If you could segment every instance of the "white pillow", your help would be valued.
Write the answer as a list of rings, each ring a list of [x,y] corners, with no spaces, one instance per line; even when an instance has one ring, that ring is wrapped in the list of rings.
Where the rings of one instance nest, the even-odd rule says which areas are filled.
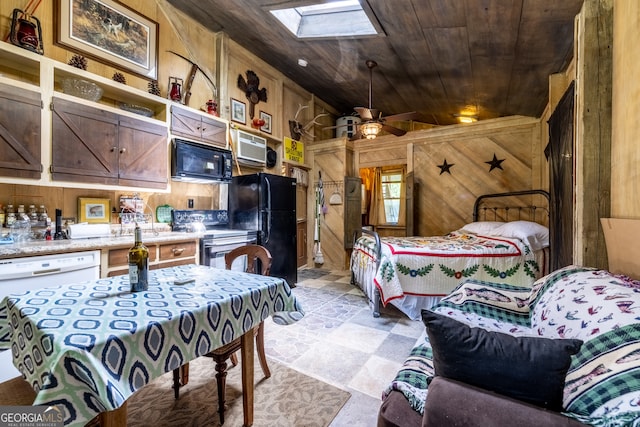
[[[542,225],[529,221],[525,221],[519,220],[506,223],[493,230],[492,235],[495,236],[520,239],[521,241],[530,246],[533,251],[537,251],[545,247],[549,247],[549,229]]]
[[[493,230],[505,224],[505,222],[495,221],[476,221],[478,222],[473,222],[465,225],[462,229],[466,231],[478,234],[492,234]]]

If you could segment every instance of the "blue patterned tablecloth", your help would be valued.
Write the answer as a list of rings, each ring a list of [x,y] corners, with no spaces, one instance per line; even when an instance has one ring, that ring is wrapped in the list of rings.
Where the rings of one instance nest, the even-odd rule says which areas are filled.
[[[65,412],[65,425],[81,426],[101,412],[117,409],[134,392],[155,378],[237,338],[271,315],[277,324],[290,324],[305,315],[284,279],[193,265],[150,271],[149,290],[132,294],[127,275],[75,284],[46,288],[8,296],[0,304],[0,348],[10,346],[15,364],[38,393],[34,405],[63,405]],[[196,281],[181,285],[173,282],[191,278]]]

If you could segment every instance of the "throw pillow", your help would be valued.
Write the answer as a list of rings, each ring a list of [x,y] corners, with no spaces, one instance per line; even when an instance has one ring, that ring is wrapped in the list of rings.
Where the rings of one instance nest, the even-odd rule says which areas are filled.
[[[562,409],[563,389],[566,375],[571,363],[571,356],[579,351],[583,341],[568,339],[551,339],[539,337],[518,337],[498,332],[491,332],[481,328],[471,327],[447,316],[423,309],[422,316],[433,352],[435,374],[469,384],[545,408],[557,411]]]

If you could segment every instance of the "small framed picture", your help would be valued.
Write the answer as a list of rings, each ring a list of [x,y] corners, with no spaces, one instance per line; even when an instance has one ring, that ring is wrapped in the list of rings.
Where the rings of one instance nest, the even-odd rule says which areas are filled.
[[[80,197],[78,200],[78,214],[79,222],[94,223],[110,223],[110,199],[90,198],[84,198]]]
[[[246,107],[245,103],[233,98],[231,100],[231,120],[242,124],[246,124]]]
[[[259,129],[262,131],[271,134],[272,132],[272,116],[264,111],[260,111],[260,119],[264,121],[264,125]]]

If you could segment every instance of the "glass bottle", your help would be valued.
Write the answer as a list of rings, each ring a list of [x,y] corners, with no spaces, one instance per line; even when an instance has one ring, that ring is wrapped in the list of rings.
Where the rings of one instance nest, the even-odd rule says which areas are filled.
[[[43,223],[47,225],[50,223],[46,207],[44,205],[40,205],[39,207],[38,214],[38,220]]]
[[[14,206],[11,204],[7,205],[6,216],[5,222],[6,220],[6,227],[10,227],[14,224],[16,220],[16,216]]]
[[[18,205],[18,206],[16,218],[18,220],[28,220],[28,217],[25,212],[25,208],[23,204]]]
[[[29,220],[33,223],[37,222],[38,220],[38,214],[35,205],[31,204],[33,205],[29,205],[28,212]]]
[[[144,291],[148,289],[148,275],[149,267],[148,263],[149,257],[149,252],[146,246],[142,242],[141,234],[142,235],[140,227],[136,224],[134,233],[135,237],[135,242],[133,247],[129,250],[128,255],[129,276],[131,291],[134,292]]]

